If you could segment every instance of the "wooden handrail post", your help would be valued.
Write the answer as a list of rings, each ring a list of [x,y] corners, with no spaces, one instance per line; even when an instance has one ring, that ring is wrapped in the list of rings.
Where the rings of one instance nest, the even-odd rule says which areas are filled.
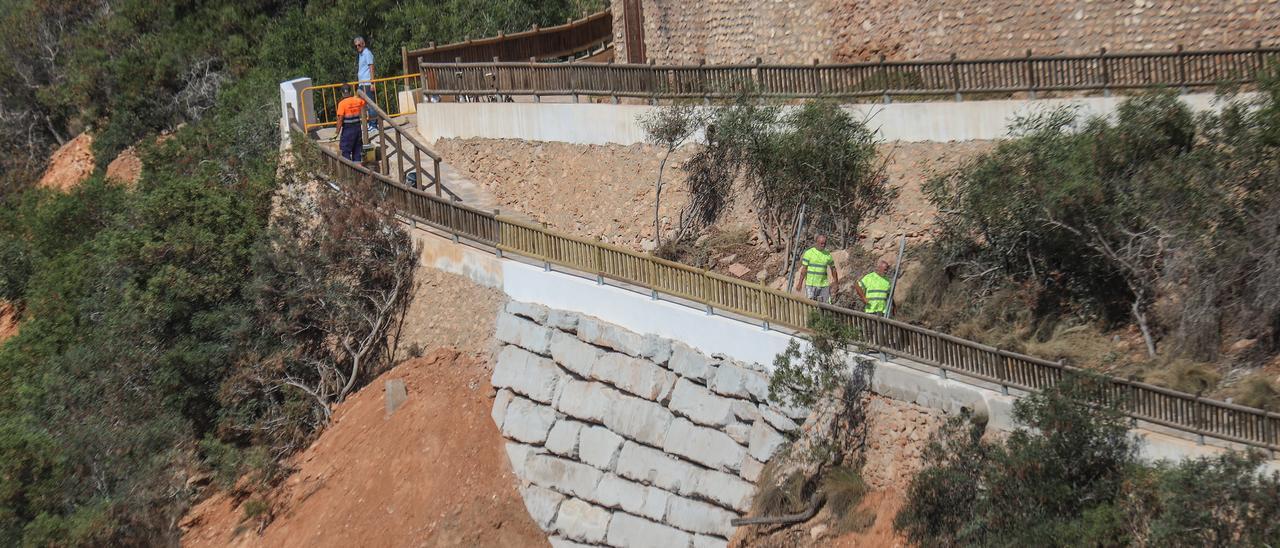
[[[1253,79],[1257,79],[1261,73],[1265,70],[1262,48],[1262,44],[1261,40],[1255,40],[1254,45],[1254,55],[1256,62],[1256,68],[1254,76],[1253,74]]]
[[[763,81],[761,72],[762,58],[760,57],[756,57],[752,71],[753,82],[757,93],[763,93]]]
[[[435,193],[437,197],[440,197],[442,193],[443,182],[441,179],[441,160],[437,158],[433,158],[434,170]]]
[[[1184,50],[1182,44],[1177,44],[1175,51],[1175,56],[1177,65],[1178,81],[1178,86],[1181,94],[1185,94],[1187,91],[1186,75]]]
[[[889,94],[889,84],[886,64],[886,57],[883,53],[878,56],[878,73],[880,74],[882,98],[883,102],[887,104],[891,101]]]
[[[406,154],[405,154],[402,141],[402,132],[398,130],[395,132],[396,136],[397,170],[397,176],[393,179],[402,184],[405,184],[405,175],[404,162]]]
[[[1099,51],[1099,57],[1098,57],[1100,68],[1102,72],[1103,86],[1103,92],[1105,97],[1110,97],[1110,79],[1109,68],[1106,62],[1106,48],[1102,47]]]
[[[380,172],[384,175],[389,174],[390,163],[386,153],[387,145],[386,129],[383,124],[383,120],[380,116],[377,121],[379,144],[379,162]]]
[[[957,63],[956,64],[957,54],[952,52],[949,58],[949,65],[953,91],[956,102],[962,101],[962,97]]]
[[[1032,63],[1032,57],[1033,53],[1031,49],[1027,49],[1025,55],[1025,64],[1024,71],[1028,94],[1030,99],[1036,99],[1036,85]]]

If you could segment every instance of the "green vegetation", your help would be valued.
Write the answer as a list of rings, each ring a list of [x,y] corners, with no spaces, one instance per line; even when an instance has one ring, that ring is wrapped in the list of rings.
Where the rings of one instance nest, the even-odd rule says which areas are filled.
[[[372,197],[321,195],[312,206],[334,224],[304,227],[284,206],[279,224],[267,225],[277,181],[278,81],[303,74],[325,83],[350,79],[355,69],[350,37],[365,34],[376,54],[380,75],[399,73],[399,48],[562,22],[585,7],[571,0],[555,2],[453,0],[446,2],[104,2],[3,0],[0,18],[12,34],[0,47],[0,119],[9,129],[0,138],[0,215],[0,297],[21,308],[21,333],[0,346],[0,545],[152,545],[177,543],[176,525],[192,494],[186,479],[207,466],[225,486],[246,472],[268,482],[279,458],[308,439],[323,423],[329,406],[387,366],[386,335],[405,304],[411,252],[404,234]],[[52,148],[84,130],[93,132],[99,168],[124,148],[142,140],[143,178],[131,189],[107,182],[99,174],[66,195],[30,188]],[[270,509],[257,503],[245,509],[255,519],[270,515]],[[370,340],[338,352],[328,341]],[[176,133],[162,144],[146,139],[166,129]],[[375,305],[354,297],[366,291],[383,298]],[[354,325],[378,317],[374,330]]]
[[[915,283],[905,312],[930,325],[1005,347],[1138,374],[1195,392],[1213,388],[1220,375],[1211,365],[1234,340],[1253,344],[1230,358],[1246,366],[1259,365],[1280,349],[1280,263],[1274,260],[1280,249],[1275,227],[1280,223],[1280,80],[1269,78],[1256,99],[1224,97],[1221,111],[1194,114],[1171,93],[1153,93],[1125,100],[1113,119],[1083,118],[1067,109],[1029,115],[1013,125],[1009,141],[928,183],[925,193],[939,210],[940,237],[922,253],[928,279]],[[1142,355],[1118,353],[1103,332],[1133,322]],[[1256,389],[1256,401],[1271,401]]]
[[[1138,461],[1136,441],[1128,432],[1127,421],[1114,410],[1079,404],[1088,399],[1090,379],[1080,379],[1015,402],[1014,419],[1022,426],[1005,439],[990,440],[983,437],[984,425],[959,416],[937,434],[926,451],[926,467],[912,480],[906,502],[894,523],[914,543],[924,546],[1116,546],[1139,545],[1211,546],[1274,546],[1280,537],[1280,474],[1261,473],[1262,456],[1231,453],[1215,458],[1192,459],[1176,464],[1145,465]]]
[[[691,130],[702,129],[708,142],[683,165],[691,201],[682,213],[675,241],[711,226],[723,216],[739,191],[753,204],[765,239],[778,250],[790,244],[804,217],[804,235],[819,233],[832,234],[838,247],[846,247],[866,220],[887,210],[898,190],[888,184],[883,161],[877,156],[875,132],[862,122],[830,101],[811,101],[792,109],[769,104],[764,106],[746,97],[709,115],[690,107],[679,105],[666,107],[644,124],[650,141],[667,144]]]

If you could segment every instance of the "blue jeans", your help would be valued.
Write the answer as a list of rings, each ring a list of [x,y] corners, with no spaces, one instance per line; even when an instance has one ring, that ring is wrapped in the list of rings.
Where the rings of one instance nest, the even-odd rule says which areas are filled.
[[[360,88],[369,98],[368,104],[366,107],[366,113],[368,121],[368,128],[371,130],[376,130],[377,126],[376,115],[372,107],[375,98],[373,84],[365,83],[367,84],[360,84]]]

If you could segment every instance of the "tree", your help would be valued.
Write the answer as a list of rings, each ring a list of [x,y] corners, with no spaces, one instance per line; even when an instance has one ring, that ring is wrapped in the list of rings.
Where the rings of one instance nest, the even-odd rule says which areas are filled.
[[[705,113],[697,107],[683,104],[674,104],[651,111],[641,116],[639,122],[649,142],[663,147],[664,151],[655,182],[654,219],[654,231],[655,245],[661,247],[660,203],[663,186],[663,173],[672,152],[681,146],[704,126]]]
[[[287,177],[292,182],[283,189],[268,238],[260,247],[253,263],[256,277],[250,288],[255,304],[253,329],[242,360],[224,392],[225,403],[244,414],[232,426],[273,444],[280,455],[295,448],[329,421],[333,406],[391,365],[395,350],[391,347],[411,300],[420,250],[400,225],[389,203],[382,202],[369,181],[335,190],[299,173]]]
[[[810,222],[811,231],[835,234],[844,246],[869,218],[887,210],[898,193],[885,175],[886,160],[878,159],[876,133],[832,102],[810,101],[801,106],[787,109],[744,101],[718,110],[709,120],[706,148],[683,166],[698,210],[719,214],[730,200],[702,199],[705,192],[729,192],[737,181],[754,205],[766,240],[779,249],[790,245],[802,211]],[[692,215],[702,219],[708,215]]]

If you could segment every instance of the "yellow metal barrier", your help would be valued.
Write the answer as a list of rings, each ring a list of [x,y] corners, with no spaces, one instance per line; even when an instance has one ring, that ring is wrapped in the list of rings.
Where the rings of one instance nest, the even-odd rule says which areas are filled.
[[[338,102],[342,99],[340,87],[344,85],[357,86],[364,90],[387,115],[392,118],[416,112],[413,93],[420,79],[420,73],[369,80],[306,87],[302,90],[300,102],[303,113],[314,114],[314,119],[307,117],[304,121],[304,128],[309,131],[313,129],[336,126],[336,109]]]

